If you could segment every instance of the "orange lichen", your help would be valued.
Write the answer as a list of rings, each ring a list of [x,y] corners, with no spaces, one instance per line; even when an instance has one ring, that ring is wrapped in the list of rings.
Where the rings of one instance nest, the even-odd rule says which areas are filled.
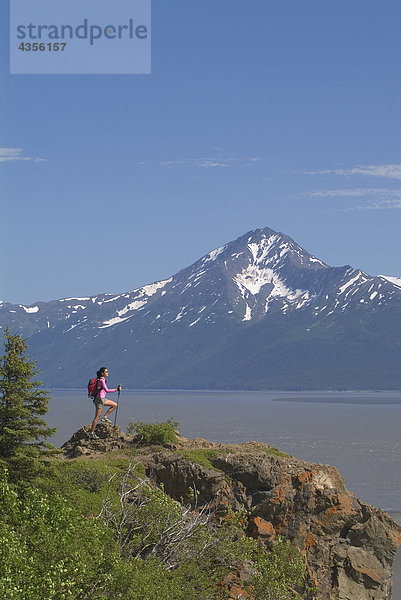
[[[392,529],[392,531],[394,542],[396,545],[401,546],[401,532],[394,529]]]
[[[375,582],[379,584],[382,582],[382,578],[377,572],[372,569],[361,569],[363,568],[359,569],[359,572],[365,575],[370,579]]]
[[[309,471],[304,471],[304,472],[298,475],[297,478],[300,484],[303,485],[306,483],[310,482],[312,478],[312,473]]]
[[[237,585],[233,585],[230,590],[229,600],[242,600],[246,598],[249,598],[249,595],[246,590],[241,587]]]
[[[305,539],[305,545],[306,551],[310,551],[308,550],[317,543],[317,540],[315,536],[310,532],[308,532]]]
[[[290,491],[294,491],[292,487],[290,487],[288,481],[286,481],[286,482],[276,487],[274,490],[275,497],[270,500],[272,500],[277,503],[278,502],[282,503],[283,502],[287,499]],[[291,496],[292,498],[292,493]]]
[[[276,531],[272,524],[272,523],[266,521],[260,517],[254,517],[250,520],[249,527],[250,535],[256,539],[260,537],[272,539],[276,536]]]

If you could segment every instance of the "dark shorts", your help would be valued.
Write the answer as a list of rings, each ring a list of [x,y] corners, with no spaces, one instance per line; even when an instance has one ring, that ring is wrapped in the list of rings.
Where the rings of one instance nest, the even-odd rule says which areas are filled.
[[[104,406],[104,402],[105,398],[104,399],[99,397],[98,397],[94,399],[93,402],[95,405],[97,409],[99,406],[102,407]]]

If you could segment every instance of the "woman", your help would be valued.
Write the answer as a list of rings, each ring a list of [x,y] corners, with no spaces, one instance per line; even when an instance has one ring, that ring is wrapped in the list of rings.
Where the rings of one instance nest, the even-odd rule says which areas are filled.
[[[117,407],[117,403],[106,398],[106,394],[122,390],[120,385],[115,389],[107,389],[106,377],[108,376],[108,370],[106,367],[102,367],[97,373],[97,384],[95,397],[93,401],[95,405],[95,416],[92,423],[89,435],[90,439],[99,439],[95,432],[96,426],[100,418],[103,406],[107,406],[110,407],[105,414],[101,422],[106,423],[111,423],[111,421],[108,417]]]

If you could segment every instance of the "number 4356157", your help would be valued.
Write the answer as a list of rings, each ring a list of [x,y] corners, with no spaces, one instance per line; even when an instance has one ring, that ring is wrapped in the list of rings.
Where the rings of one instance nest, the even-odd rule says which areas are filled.
[[[66,42],[61,43],[57,42],[39,43],[22,42],[19,46],[19,50],[24,51],[30,51],[35,52],[39,51],[41,52],[48,51],[52,51],[56,52],[60,51],[63,52],[67,44]]]

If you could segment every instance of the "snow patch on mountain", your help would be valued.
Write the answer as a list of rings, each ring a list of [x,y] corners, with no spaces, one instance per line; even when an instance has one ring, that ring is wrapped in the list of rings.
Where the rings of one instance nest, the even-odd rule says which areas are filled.
[[[193,282],[189,283],[185,286],[184,290],[192,284],[190,283],[194,283],[201,279],[202,275],[206,273],[206,270],[204,269],[199,270],[201,271],[196,271],[193,273],[188,277],[188,281],[193,279]]]
[[[306,304],[310,302],[311,299],[316,298],[316,296],[311,296],[309,292],[310,291],[306,291],[297,298],[298,300],[297,304],[296,305],[296,309],[298,309],[302,307]]]
[[[292,302],[305,294],[305,290],[296,289],[292,290],[287,287],[274,270],[268,267],[260,267],[254,264],[250,264],[237,275],[234,279],[241,292],[242,297],[246,298],[248,292],[255,296],[259,293],[264,286],[271,285],[272,289],[269,295],[270,298],[277,297],[286,298]]]
[[[258,294],[263,286],[271,283],[274,276],[273,270],[266,268],[262,269],[255,265],[250,264],[239,273],[234,279],[241,292],[243,298],[247,297],[247,291],[254,295]],[[278,278],[275,279],[279,282]]]
[[[359,286],[365,283],[371,279],[367,274],[360,270],[358,270],[354,276],[349,279],[346,283],[339,287],[339,295],[343,294],[349,287],[351,289],[344,295],[347,297],[351,291],[353,295],[357,290],[355,288],[355,284]]]
[[[169,283],[172,281],[172,277],[168,279],[144,286],[140,289],[143,293],[143,294],[148,296],[149,297],[153,295],[160,289],[164,287]]]
[[[248,243],[248,247],[251,253],[253,258],[253,262],[257,264],[265,260],[268,254],[274,243],[280,239],[280,235],[273,235],[267,238],[263,238],[260,243]],[[280,248],[281,253],[280,257],[289,251],[288,245],[284,244]]]
[[[64,298],[59,300],[60,302],[73,301],[71,300],[84,301],[88,301],[92,299],[89,297],[72,297],[70,298]]]
[[[225,250],[226,246],[227,245],[225,245],[215,249],[206,255],[202,260],[203,264],[205,264],[208,262],[216,260],[217,257]]]
[[[390,276],[381,275],[377,276],[379,277],[386,280],[395,285],[401,288],[401,277],[396,277]]]
[[[117,310],[117,315],[120,317],[128,312],[132,311],[137,310],[145,305],[146,305],[147,301],[145,300],[139,300],[131,303],[126,306],[122,309],[118,311]]]
[[[313,256],[310,256],[309,259],[310,262],[315,262],[325,267],[327,267],[327,265],[325,263]]]
[[[185,306],[183,307],[181,307],[179,312],[175,318],[172,322],[173,323],[179,321],[185,314],[185,312],[184,312],[187,307]]]
[[[108,320],[103,322],[102,325],[99,326],[99,329],[110,327],[119,323],[121,323],[125,321],[130,318],[130,316],[128,317],[123,318],[119,317],[114,317]]]
[[[32,307],[28,307],[21,305],[19,305],[25,312],[30,314],[35,313],[36,313],[39,311],[39,307],[37,306]]]
[[[245,314],[242,320],[245,321],[251,320],[252,316],[252,311],[248,304],[246,304],[246,309]]]
[[[135,315],[137,310],[141,310],[147,303],[150,297],[154,295],[159,290],[172,281],[172,277],[171,277],[168,279],[150,284],[137,289],[128,294],[121,294],[111,299],[108,299],[97,303],[100,304],[116,300],[120,298],[133,298],[133,300],[121,309],[116,311],[114,316],[107,320],[103,321],[99,328],[101,329],[115,325],[123,322]]]
[[[312,296],[307,289],[293,289],[285,283],[285,279],[281,275],[283,264],[282,259],[289,253],[295,253],[303,260],[302,249],[283,240],[282,236],[277,233],[264,237],[256,242],[252,236],[248,240],[247,247],[250,253],[249,264],[240,271],[233,279],[240,291],[242,297],[245,301],[250,295],[257,296],[264,288],[268,293],[264,309],[266,314],[270,302],[278,298],[286,300],[291,303],[298,301],[296,308],[299,308],[311,300]],[[243,322],[252,319],[252,309],[247,302]],[[316,259],[320,264],[325,265]]]
[[[117,295],[113,297],[105,300],[102,302],[106,303],[113,302],[117,300],[122,297],[124,297],[124,295]],[[125,295],[125,297],[129,297],[129,295]]]
[[[147,304],[147,300],[135,301],[129,304],[122,309],[117,311],[116,316],[103,322],[99,327],[100,329],[102,328],[109,327],[122,322],[132,317],[135,311],[140,309]],[[129,312],[133,313],[126,317],[122,317]]]
[[[358,272],[356,276],[355,276],[349,280],[342,286],[339,287],[339,294],[343,294],[345,291],[347,289],[355,283],[360,277],[360,273]]]

